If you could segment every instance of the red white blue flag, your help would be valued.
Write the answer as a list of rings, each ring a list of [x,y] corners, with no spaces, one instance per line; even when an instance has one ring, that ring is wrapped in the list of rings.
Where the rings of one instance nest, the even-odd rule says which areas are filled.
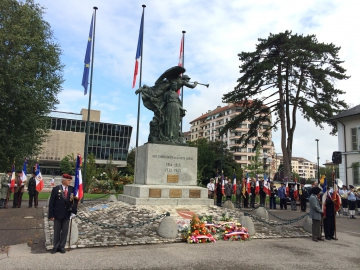
[[[256,179],[255,194],[258,195],[259,194],[260,188],[259,184],[258,175],[256,175]]]
[[[250,194],[251,193],[251,189],[250,178],[248,173],[246,173],[247,183],[246,181],[247,193]]]
[[[236,184],[236,175],[234,171],[233,178],[233,194],[236,194],[236,187],[237,189]]]
[[[38,192],[42,192],[40,191],[42,190],[44,186],[44,182],[42,177],[41,170],[39,164],[36,164],[35,167],[35,173],[36,177],[35,175],[36,185],[36,189]]]
[[[83,197],[83,186],[81,170],[82,158],[80,154],[78,154],[76,162],[76,171],[75,178],[74,193],[76,199],[81,200]]]
[[[12,175],[11,179],[10,186],[9,186],[12,193],[14,193],[15,182],[16,178],[15,168],[15,164],[13,164],[12,167]]]
[[[183,50],[184,40],[184,36],[182,36],[180,47],[179,59],[178,66],[184,67],[183,66]],[[180,95],[180,89],[178,89],[177,92],[178,95]]]
[[[136,55],[135,60],[136,58],[135,65],[134,74],[132,88],[134,88],[135,87],[137,75],[139,70],[139,66],[142,54],[143,33],[144,19],[144,11],[143,11],[141,19],[138,42],[137,46]]]
[[[27,174],[27,169],[28,159],[26,158],[23,165],[22,173],[20,177],[21,182],[20,185],[22,185],[27,181],[27,177],[26,172]]]
[[[264,182],[263,191],[270,196],[270,189],[269,182],[267,178],[267,176],[268,175],[264,174]]]

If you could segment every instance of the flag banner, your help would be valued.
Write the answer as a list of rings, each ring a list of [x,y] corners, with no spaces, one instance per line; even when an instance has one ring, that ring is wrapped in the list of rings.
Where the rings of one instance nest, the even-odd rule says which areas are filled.
[[[270,196],[270,189],[269,182],[267,178],[267,176],[268,175],[264,174],[264,182],[263,191]]]
[[[86,95],[89,82],[89,74],[90,70],[91,54],[92,47],[93,29],[93,20],[94,16],[93,14],[91,21],[90,29],[88,39],[87,45],[84,62],[84,70],[83,74],[82,85],[84,88],[84,95]]]
[[[242,181],[242,193],[243,197],[246,197],[246,178],[244,177]]]
[[[328,194],[327,190],[322,196],[322,206],[323,218],[326,218],[326,199],[328,195]]]
[[[341,202],[341,198],[339,192],[338,184],[335,178],[334,172],[332,172],[332,177],[334,185],[332,197],[332,199],[334,202],[335,211],[338,212],[340,210]]]
[[[298,200],[298,192],[297,183],[295,180],[294,189],[294,196],[295,200]]]
[[[81,172],[82,158],[80,154],[78,154],[76,161],[76,171],[75,176],[74,195],[76,199],[81,200],[83,197],[83,187],[82,176]]]
[[[20,184],[21,186],[25,184],[27,180],[27,177],[26,172],[27,174],[27,169],[28,159],[26,158],[23,165],[22,172],[20,179],[21,179],[21,184]]]
[[[324,178],[322,186],[323,188],[323,190],[322,190],[324,194],[327,190],[327,180],[325,175],[322,177]]]
[[[246,181],[247,193],[250,194],[251,193],[251,189],[250,178],[248,173],[246,173],[247,183]]]
[[[143,33],[144,15],[144,11],[143,11],[141,19],[138,42],[137,47],[135,60],[135,65],[133,81],[132,88],[134,88],[136,83],[137,73],[138,75],[140,60],[142,55],[142,51]]]
[[[12,193],[14,193],[15,182],[16,178],[15,168],[15,164],[12,165],[12,169],[11,172],[12,170],[12,175],[10,185],[9,187]]]
[[[258,195],[259,194],[260,188],[259,184],[258,175],[256,175],[256,179],[255,194]]]
[[[225,184],[224,179],[224,175],[222,172],[222,195],[226,196],[225,195]]]
[[[183,66],[183,50],[184,40],[184,36],[183,34],[181,41],[180,48],[179,59],[178,66],[184,67]],[[180,89],[178,89],[177,92],[178,96],[180,96]]]
[[[234,171],[233,178],[233,194],[236,194],[236,175]]]
[[[287,179],[286,180],[286,196],[289,197],[290,196],[290,192]]]
[[[35,172],[36,190],[39,192],[41,192],[44,186],[44,182],[42,178],[41,170],[39,164],[36,164],[35,167]]]

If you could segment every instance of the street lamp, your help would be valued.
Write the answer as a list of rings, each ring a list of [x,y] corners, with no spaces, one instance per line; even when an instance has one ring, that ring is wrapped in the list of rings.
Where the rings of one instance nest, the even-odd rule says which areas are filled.
[[[317,169],[318,180],[318,184],[320,184],[320,175],[319,162],[319,158],[320,160],[319,155],[319,147],[318,145],[319,139],[315,139],[315,140],[317,143],[317,167],[318,171]]]

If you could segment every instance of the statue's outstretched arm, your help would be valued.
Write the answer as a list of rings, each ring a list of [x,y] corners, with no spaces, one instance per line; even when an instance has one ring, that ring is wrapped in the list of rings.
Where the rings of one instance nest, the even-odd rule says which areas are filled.
[[[183,83],[183,85],[189,88],[193,88],[192,89],[196,87],[198,83],[196,80],[193,84],[187,82]]]

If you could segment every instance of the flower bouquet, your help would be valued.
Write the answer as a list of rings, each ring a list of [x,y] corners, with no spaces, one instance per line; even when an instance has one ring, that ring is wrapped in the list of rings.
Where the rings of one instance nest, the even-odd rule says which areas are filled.
[[[191,220],[190,224],[190,228],[186,231],[187,230],[183,230],[182,236],[184,240],[188,242],[189,243],[199,243],[216,242],[216,240],[214,236],[210,233],[208,228],[206,226],[205,222],[201,221],[196,215],[194,215]]]
[[[223,238],[224,240],[233,241],[244,241],[249,239],[249,235],[248,230],[239,223],[233,222],[235,223],[230,223],[224,224],[220,227],[223,229]]]

